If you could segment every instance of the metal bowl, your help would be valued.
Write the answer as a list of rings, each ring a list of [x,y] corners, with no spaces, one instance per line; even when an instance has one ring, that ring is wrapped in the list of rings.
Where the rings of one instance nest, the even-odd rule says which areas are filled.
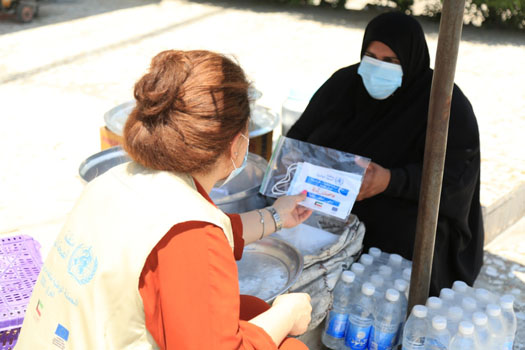
[[[265,107],[254,104],[251,107],[251,116],[249,124],[249,137],[252,138],[266,134],[274,130],[280,124],[280,118],[278,114]],[[106,127],[112,132],[120,136],[123,136],[123,129],[129,115],[135,107],[136,103],[135,100],[131,100],[116,106],[105,113],[104,118]],[[254,96],[260,96],[260,92],[253,92]]]
[[[269,237],[251,244],[244,248],[243,258],[237,262],[240,293],[255,296],[268,302],[273,301],[277,296],[286,292],[298,279],[303,269],[303,256],[292,246],[283,240]]]
[[[265,159],[253,153],[249,153],[247,165],[243,171],[223,187],[216,187],[211,191],[210,196],[216,205],[225,212],[230,213],[239,213],[265,207],[267,204],[266,197],[259,194],[259,189],[263,179],[267,164]],[[91,156],[81,163],[79,170],[80,177],[85,181],[88,182],[115,166],[131,160],[124,150],[119,145],[97,153]]]

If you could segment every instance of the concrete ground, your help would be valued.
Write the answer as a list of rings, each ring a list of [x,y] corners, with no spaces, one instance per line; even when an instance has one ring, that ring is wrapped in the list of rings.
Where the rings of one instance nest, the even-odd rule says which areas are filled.
[[[315,89],[338,68],[357,62],[364,28],[377,11],[336,11],[329,9],[295,7],[262,0],[111,0],[47,0],[41,2],[40,15],[31,24],[21,25],[4,15],[0,19],[0,235],[29,234],[42,242],[42,253],[46,254],[83,187],[77,169],[84,159],[100,150],[99,127],[104,125],[103,114],[111,108],[132,98],[133,83],[145,72],[152,56],[165,49],[208,49],[234,55],[263,95],[259,103],[278,111],[291,86],[305,86]],[[464,28],[457,66],[456,81],[473,105],[479,123],[482,152],[481,202],[485,209],[485,221],[490,240],[525,214],[525,164],[523,131],[525,127],[525,37],[523,33],[488,30],[468,26]],[[478,282],[494,289],[513,286],[509,291],[522,298],[524,275],[523,224],[516,224],[517,228],[498,237],[487,246],[486,264]],[[419,17],[427,36],[431,57],[435,56],[439,26],[437,22]],[[518,307],[523,318],[523,300],[519,298]]]

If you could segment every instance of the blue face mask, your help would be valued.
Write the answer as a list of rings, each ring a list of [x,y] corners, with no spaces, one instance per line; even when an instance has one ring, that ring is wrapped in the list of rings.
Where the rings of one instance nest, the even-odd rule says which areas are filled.
[[[401,86],[403,73],[402,68],[399,64],[395,64],[378,60],[368,56],[363,56],[357,72],[362,78],[365,87],[370,96],[376,99],[381,100],[385,99],[394,93],[395,90]]]
[[[248,138],[243,134],[240,135],[245,138],[247,140],[247,144],[245,156],[243,162],[239,168],[237,168],[233,159],[231,159],[232,163],[233,163],[234,169],[226,179],[221,183],[219,187],[221,187],[225,185],[229,182],[235,177],[242,172],[242,170],[246,167],[249,150],[249,138]]]

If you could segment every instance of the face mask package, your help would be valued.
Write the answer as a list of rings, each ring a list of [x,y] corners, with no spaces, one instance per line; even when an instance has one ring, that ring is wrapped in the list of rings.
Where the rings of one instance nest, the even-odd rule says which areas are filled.
[[[286,195],[297,195],[304,191],[307,191],[307,198],[300,204],[319,213],[324,216],[330,216],[343,221],[347,220],[360,189],[364,174],[369,163],[370,159],[356,155],[281,136],[278,141],[267,169],[259,192],[268,197],[276,198]]]

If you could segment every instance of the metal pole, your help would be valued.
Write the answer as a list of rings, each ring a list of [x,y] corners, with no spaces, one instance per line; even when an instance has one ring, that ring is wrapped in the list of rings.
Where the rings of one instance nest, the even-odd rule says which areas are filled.
[[[424,304],[429,294],[429,290],[438,215],[446,149],[451,102],[458,51],[462,29],[465,0],[444,0],[440,24],[435,66],[431,89],[422,178],[419,202],[412,270],[408,312],[417,304]]]

